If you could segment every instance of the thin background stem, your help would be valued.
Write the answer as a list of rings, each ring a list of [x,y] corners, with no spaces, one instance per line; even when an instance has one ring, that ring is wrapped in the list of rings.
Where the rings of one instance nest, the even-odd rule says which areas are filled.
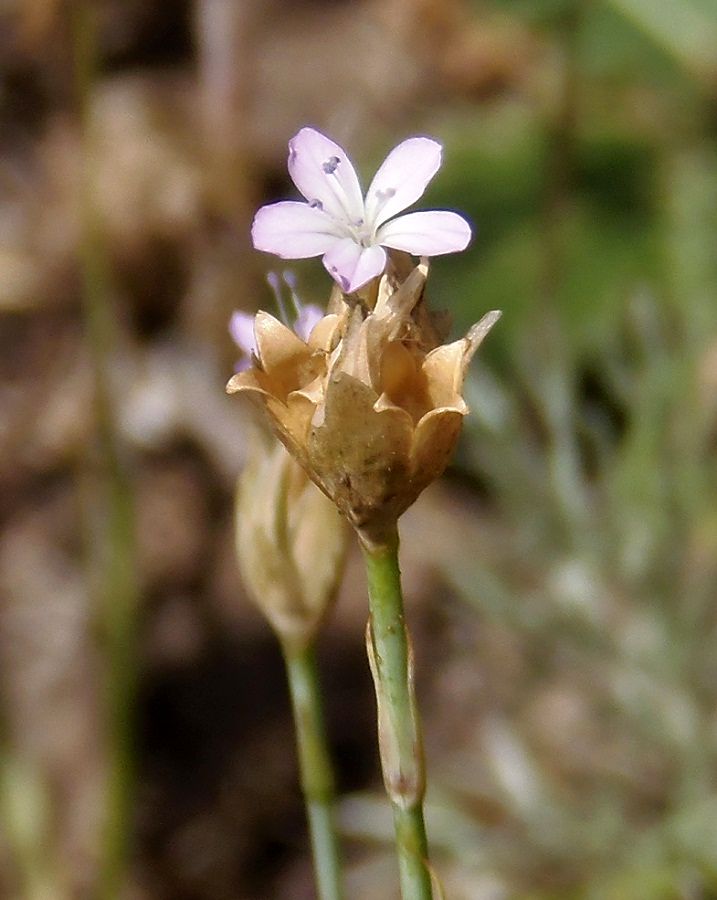
[[[95,7],[80,0],[72,6],[73,45],[75,64],[75,81],[83,140],[82,229],[80,248],[85,325],[93,372],[96,433],[89,462],[93,492],[91,515],[94,526],[91,531],[90,562],[95,566],[95,589],[99,600],[105,668],[105,698],[108,769],[104,827],[102,833],[99,897],[117,898],[125,881],[129,851],[134,774],[133,715],[136,673],[135,626],[138,591],[135,562],[133,502],[127,468],[121,454],[109,384],[109,365],[117,342],[116,325],[110,297],[107,256],[94,195],[93,144],[91,102],[97,62]]]

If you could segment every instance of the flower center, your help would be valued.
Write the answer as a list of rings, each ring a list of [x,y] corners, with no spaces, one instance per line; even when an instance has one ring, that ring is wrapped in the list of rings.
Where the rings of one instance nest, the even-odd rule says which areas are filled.
[[[362,217],[352,222],[347,223],[350,235],[356,243],[365,248],[372,246],[375,238],[374,231],[365,221]]]
[[[368,221],[362,218],[345,223],[351,238],[364,249],[375,245],[376,241],[376,228],[374,222],[376,215]],[[391,186],[382,190],[376,191],[376,196],[379,202],[379,207],[396,194],[396,189]]]
[[[374,225],[375,215],[367,222],[364,217],[353,220],[347,218],[336,222],[340,229],[357,244],[365,249],[374,246],[376,242],[376,229]],[[332,155],[321,164],[322,170],[327,177],[337,179],[336,171],[342,161],[340,157]],[[396,194],[396,188],[389,186],[375,191],[379,209]],[[316,198],[309,201],[309,206],[320,210],[324,209],[322,201]]]

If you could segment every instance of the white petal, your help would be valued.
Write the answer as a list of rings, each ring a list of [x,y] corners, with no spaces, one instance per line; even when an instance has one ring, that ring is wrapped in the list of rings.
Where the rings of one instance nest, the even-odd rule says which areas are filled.
[[[467,246],[471,238],[471,228],[467,221],[457,214],[449,211],[421,211],[400,216],[381,226],[376,235],[376,241],[384,246],[410,253],[417,256],[432,256],[461,251]]]
[[[344,149],[316,130],[304,127],[289,141],[288,169],[294,184],[309,202],[318,205],[338,220],[355,224],[365,217],[361,187],[355,170]]]
[[[333,220],[325,213],[302,202],[283,201],[261,207],[256,213],[252,227],[252,239],[254,248],[289,259],[306,258],[323,254],[338,238]]]
[[[420,198],[441,164],[442,148],[440,144],[430,138],[416,137],[405,140],[391,151],[376,173],[366,196],[366,219],[374,228],[408,207]]]
[[[348,237],[335,244],[325,255],[323,259],[324,265],[332,276],[339,284],[345,293],[353,292],[365,284],[370,280],[383,272],[386,264],[386,254],[382,247],[378,246],[363,248]]]

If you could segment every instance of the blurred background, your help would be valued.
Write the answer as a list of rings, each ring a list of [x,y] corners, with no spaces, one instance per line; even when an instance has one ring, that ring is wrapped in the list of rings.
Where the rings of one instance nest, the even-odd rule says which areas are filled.
[[[433,305],[452,311],[455,336],[492,307],[505,314],[473,364],[466,393],[472,408],[453,469],[404,516],[402,554],[428,755],[428,824],[436,864],[451,900],[582,898],[602,900],[708,900],[717,895],[717,8],[712,0],[124,0],[3,0],[0,17],[0,896],[12,900],[124,897],[140,900],[301,900],[314,894],[283,668],[274,637],[245,597],[232,552],[232,493],[243,460],[248,410],[223,392],[236,356],[225,327],[232,309],[273,308],[264,273],[277,262],[250,249],[249,224],[259,204],[296,196],[285,170],[287,140],[307,123],[345,144],[366,182],[387,151],[406,136],[429,133],[445,145],[445,165],[420,206],[456,208],[474,220],[477,236],[467,253],[435,260],[430,284]],[[352,555],[340,601],[320,645],[352,899],[389,899],[395,879],[391,828],[375,746],[374,703],[363,647],[366,605],[361,567]],[[331,286],[318,260],[294,266],[303,300],[322,303]]]

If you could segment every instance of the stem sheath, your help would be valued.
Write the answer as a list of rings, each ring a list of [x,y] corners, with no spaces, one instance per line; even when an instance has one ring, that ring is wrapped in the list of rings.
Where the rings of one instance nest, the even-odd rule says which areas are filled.
[[[283,649],[291,697],[296,732],[301,782],[307,811],[319,900],[340,900],[342,896],[339,848],[335,829],[334,816],[335,783],[327,742],[315,655],[313,645],[293,646],[285,642]]]
[[[423,799],[425,791],[425,773],[422,740],[414,687],[411,645],[404,618],[398,554],[398,535],[395,529],[386,542],[378,546],[362,543],[368,580],[370,616],[367,632],[367,645],[377,698],[379,743],[385,788],[392,803],[402,897],[406,900],[432,900],[431,876],[428,866],[428,849],[423,814]]]

